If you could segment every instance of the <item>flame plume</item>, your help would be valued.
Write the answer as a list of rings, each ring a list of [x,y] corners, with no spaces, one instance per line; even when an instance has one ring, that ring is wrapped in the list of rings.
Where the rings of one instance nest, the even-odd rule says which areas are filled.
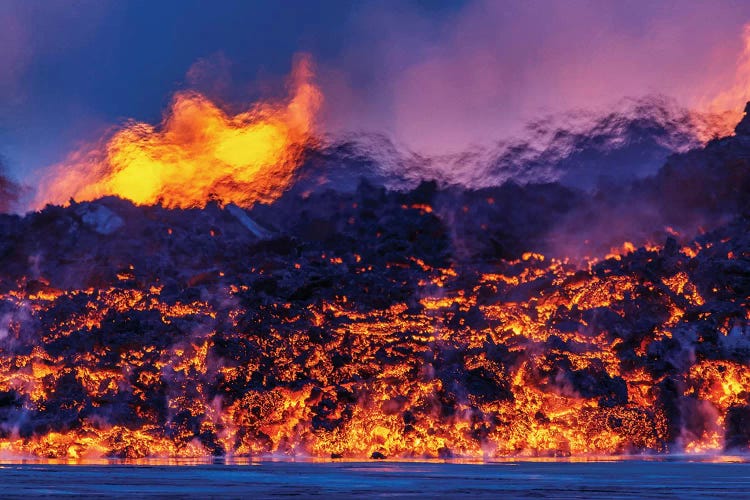
[[[244,112],[230,115],[205,96],[193,91],[180,92],[175,95],[162,121],[158,126],[132,121],[109,137],[104,143],[88,151],[79,151],[54,168],[48,180],[41,186],[35,204],[39,208],[48,203],[62,204],[71,199],[87,201],[111,194],[144,205],[160,203],[169,208],[183,208],[203,206],[211,198],[248,207],[259,201],[270,201],[278,197],[291,182],[304,144],[313,132],[314,118],[322,100],[322,95],[312,80],[313,74],[309,57],[296,61],[290,80],[291,96],[286,103],[257,103]]]

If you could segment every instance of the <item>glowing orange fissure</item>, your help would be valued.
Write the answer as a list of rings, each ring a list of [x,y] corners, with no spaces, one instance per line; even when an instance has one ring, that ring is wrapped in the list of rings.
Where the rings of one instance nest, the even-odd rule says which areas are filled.
[[[66,204],[68,200],[87,201],[110,195],[130,200],[141,205],[161,203],[169,208],[185,208],[205,205],[208,200],[215,199],[247,207],[257,202],[268,202],[278,197],[290,183],[301,158],[302,149],[314,131],[315,116],[322,102],[322,94],[313,82],[310,58],[301,58],[296,62],[290,81],[291,95],[285,103],[260,102],[241,113],[229,114],[201,93],[190,91],[180,92],[175,95],[161,123],[157,126],[131,121],[100,144],[74,153],[64,162],[52,168],[38,191],[35,205],[38,209],[47,204]]]

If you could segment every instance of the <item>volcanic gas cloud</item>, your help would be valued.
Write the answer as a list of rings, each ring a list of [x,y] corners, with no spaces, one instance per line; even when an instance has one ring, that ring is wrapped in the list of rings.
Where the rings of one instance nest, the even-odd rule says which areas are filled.
[[[750,126],[745,118],[733,135],[670,158],[657,173],[614,188],[585,191],[554,182],[498,185],[479,189],[426,181],[408,188],[386,189],[366,170],[379,162],[352,143],[324,146],[312,140],[312,121],[320,98],[305,61],[294,71],[290,99],[231,115],[197,93],[178,93],[159,127],[131,122],[98,145],[71,157],[42,188],[37,202],[67,203],[22,216],[0,215],[0,453],[64,458],[285,454],[327,457],[480,457],[725,451],[750,446],[750,222],[747,202],[750,183]],[[332,171],[364,174],[357,187],[337,190],[319,180]],[[642,119],[616,129],[623,133],[662,133],[664,124]],[[618,247],[608,255],[595,249]]]

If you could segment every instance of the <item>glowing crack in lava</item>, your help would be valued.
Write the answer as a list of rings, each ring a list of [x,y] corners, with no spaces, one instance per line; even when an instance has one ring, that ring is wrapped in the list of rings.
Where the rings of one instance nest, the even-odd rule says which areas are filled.
[[[212,198],[248,207],[258,201],[268,202],[278,197],[291,182],[304,145],[313,131],[315,115],[322,101],[322,94],[312,81],[313,75],[310,58],[300,58],[295,64],[290,80],[291,97],[284,103],[261,102],[238,114],[229,114],[202,94],[191,91],[180,92],[175,95],[159,126],[132,121],[96,147],[77,152],[55,167],[39,190],[35,205],[42,208],[46,203],[63,204],[69,200],[86,201],[109,195],[115,195],[141,205],[161,203],[166,207],[179,208],[202,206]]]

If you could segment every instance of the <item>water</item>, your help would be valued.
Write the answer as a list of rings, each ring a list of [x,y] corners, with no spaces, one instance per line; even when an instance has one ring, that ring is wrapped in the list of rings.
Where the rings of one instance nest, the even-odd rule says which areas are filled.
[[[750,462],[721,463],[675,460],[665,461],[630,460],[603,462],[507,462],[491,464],[390,462],[335,462],[321,463],[299,462],[259,462],[240,465],[209,464],[189,465],[130,465],[126,464],[64,465],[33,463],[7,464],[0,466],[0,497],[9,498],[52,496],[120,497],[271,498],[305,497],[332,498],[424,498],[605,498],[609,500],[641,498],[747,498],[750,493]]]

